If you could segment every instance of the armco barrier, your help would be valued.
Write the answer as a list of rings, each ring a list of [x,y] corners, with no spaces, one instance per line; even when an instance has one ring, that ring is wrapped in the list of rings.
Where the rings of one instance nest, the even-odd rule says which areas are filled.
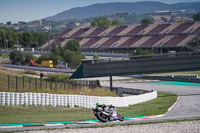
[[[22,106],[22,105],[29,106],[33,106],[31,105],[38,106],[65,106],[72,107],[76,106],[86,108],[91,108],[95,107],[95,103],[98,102],[109,105],[111,104],[117,107],[127,107],[127,106],[151,100],[157,98],[157,91],[152,91],[154,92],[145,93],[145,94],[129,96],[125,97],[103,97],[95,96],[75,95],[65,95],[57,94],[37,93],[14,93],[4,92],[0,92],[0,105],[5,105]]]

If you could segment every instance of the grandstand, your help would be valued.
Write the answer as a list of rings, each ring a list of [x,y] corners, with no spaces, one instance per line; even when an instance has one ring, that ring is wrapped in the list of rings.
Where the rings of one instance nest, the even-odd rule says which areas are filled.
[[[42,50],[46,50],[51,49],[52,45],[56,45],[60,44],[64,47],[70,39],[75,39],[80,42],[81,50],[86,52],[90,51],[95,52],[93,51],[104,52],[115,51],[120,52],[118,51],[124,52],[138,48],[149,49],[157,49],[161,48],[166,51],[170,50],[174,50],[178,51],[183,50],[192,50],[188,48],[190,43],[196,41],[200,33],[200,22],[191,22],[189,23],[180,23],[158,24],[152,24],[146,25],[142,24],[138,25],[122,26],[96,27],[86,28],[80,28],[68,29],[63,32],[59,35],[50,41],[50,45],[48,45],[48,42],[41,47]]]

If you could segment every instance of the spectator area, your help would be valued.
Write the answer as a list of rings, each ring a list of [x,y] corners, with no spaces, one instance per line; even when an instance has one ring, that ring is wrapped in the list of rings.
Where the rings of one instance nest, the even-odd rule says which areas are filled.
[[[51,39],[48,46],[48,42],[44,44],[44,45],[40,48],[44,50],[52,47],[52,45],[56,45],[61,44],[63,47],[71,39],[75,39],[80,42],[81,49],[111,49],[115,49],[144,48],[150,48],[161,47],[165,48],[178,47],[184,47],[188,45],[192,41],[200,34],[200,23],[198,22],[194,23],[178,23],[160,24],[138,25],[122,26],[96,27],[81,28],[67,29],[57,36],[57,38]]]

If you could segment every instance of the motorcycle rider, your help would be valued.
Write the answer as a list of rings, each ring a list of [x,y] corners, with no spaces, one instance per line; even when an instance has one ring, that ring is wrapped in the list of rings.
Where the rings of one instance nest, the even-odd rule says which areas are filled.
[[[116,120],[123,121],[124,119],[124,117],[120,114],[118,113],[115,107],[115,106],[110,105],[100,104],[98,101],[96,104],[96,108],[94,109],[92,109],[94,114],[97,118],[99,120],[102,122],[107,122],[108,120],[111,121]],[[100,108],[102,109],[97,109]]]
[[[97,107],[101,107],[105,112],[108,112],[108,108],[111,107],[112,107],[112,105],[108,105],[108,106],[104,104],[100,104],[98,101],[96,104]]]

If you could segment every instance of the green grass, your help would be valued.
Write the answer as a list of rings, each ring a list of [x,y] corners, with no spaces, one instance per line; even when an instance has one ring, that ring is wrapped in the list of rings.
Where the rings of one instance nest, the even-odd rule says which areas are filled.
[[[127,108],[126,107],[118,108],[118,111],[125,116],[146,116],[162,114],[166,113],[168,109],[169,108],[175,103],[177,99],[177,95],[168,93],[158,92],[158,98],[155,99],[144,103],[133,105],[132,105]]]
[[[27,123],[58,122],[77,121],[88,120],[92,120],[96,119],[93,115],[92,110],[90,109],[76,108],[56,107],[49,107],[51,106],[46,107],[36,106],[38,107],[31,106],[27,107],[23,106],[0,106],[0,124],[14,124]],[[130,116],[145,116],[163,114],[167,112],[168,108],[172,106],[176,100],[178,96],[174,94],[164,93],[159,92],[158,94],[158,98],[155,99],[147,102],[135,105],[132,105],[128,107],[125,107],[117,108],[119,113],[123,114],[125,117]]]
[[[77,83],[76,81],[70,80],[65,80],[65,82],[59,82],[52,81],[52,82],[44,80],[42,80],[39,78],[33,78],[26,76],[20,71],[16,71],[5,68],[0,67],[0,91],[3,92],[24,92],[41,93],[60,94],[71,94],[80,95],[81,91],[82,92],[86,95],[93,96],[117,96],[115,92],[103,87],[93,86],[93,88],[86,84],[86,81],[85,84]],[[8,87],[8,74],[9,76],[9,81],[10,87]],[[17,80],[17,89],[16,86],[16,76],[18,77]],[[63,75],[59,76],[56,75],[56,77],[63,77]],[[22,81],[24,81],[24,85],[23,83]]]

